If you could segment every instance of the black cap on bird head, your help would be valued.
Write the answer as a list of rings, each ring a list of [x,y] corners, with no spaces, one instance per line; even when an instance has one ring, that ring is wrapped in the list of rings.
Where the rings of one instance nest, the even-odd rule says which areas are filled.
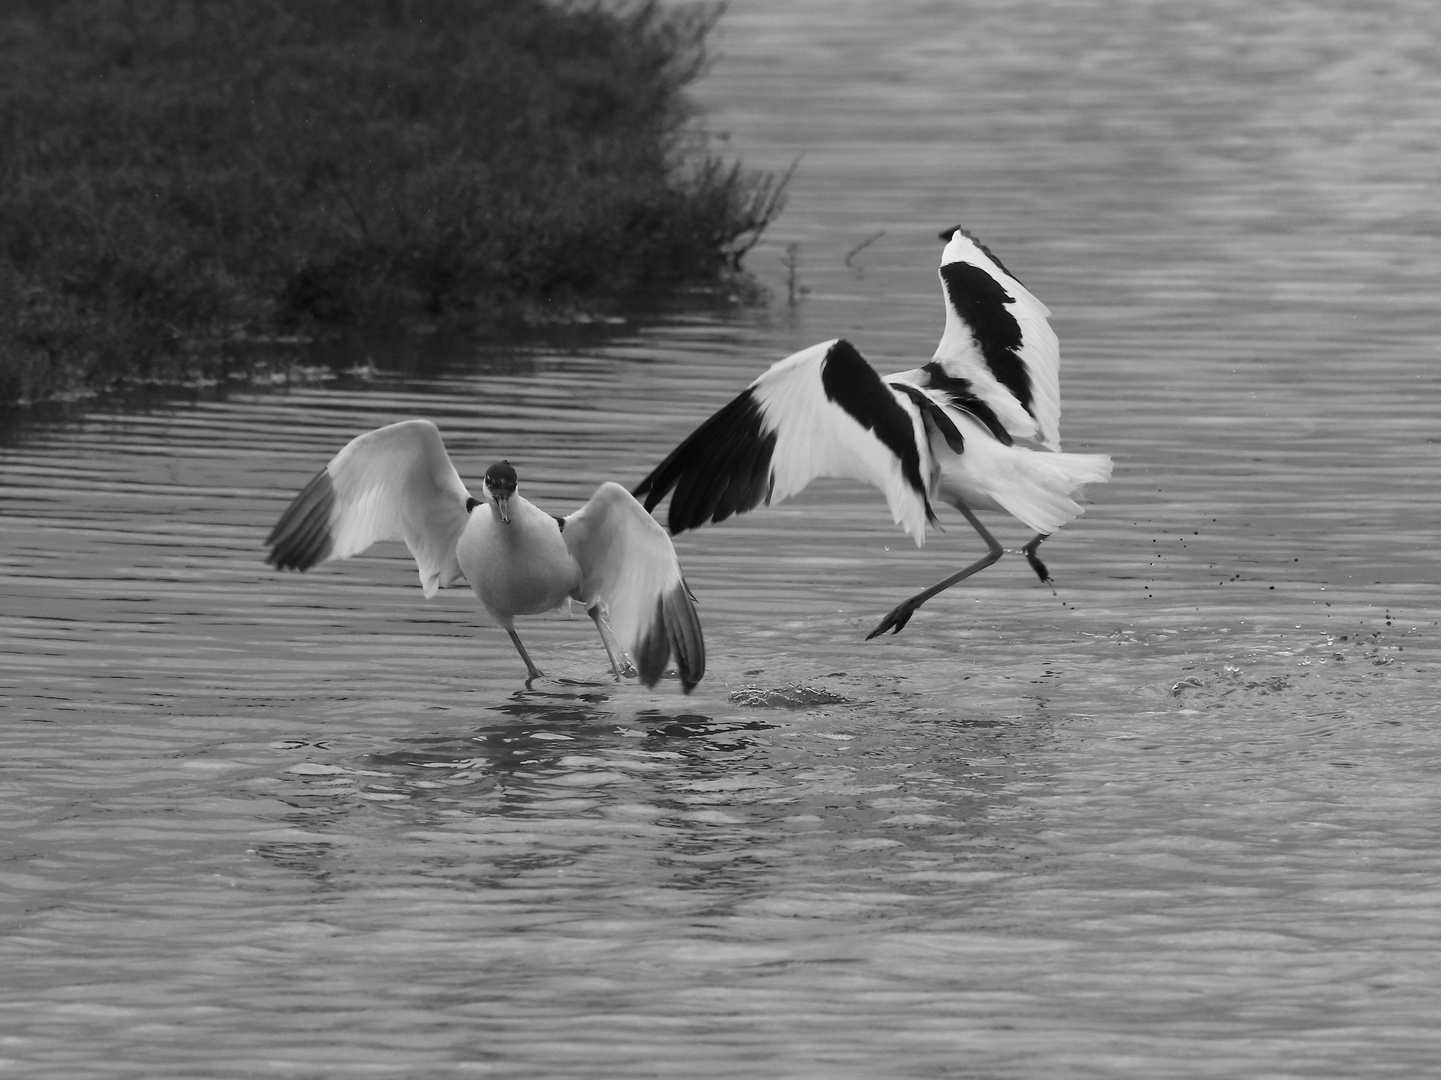
[[[495,502],[497,512],[502,522],[509,522],[508,502],[516,490],[518,478],[515,470],[508,461],[502,461],[489,467],[485,475],[484,482],[487,491]]]
[[[944,242],[948,242],[952,239],[956,232],[960,232],[965,235],[970,236],[961,225],[956,225],[943,230],[938,234],[938,238]]]

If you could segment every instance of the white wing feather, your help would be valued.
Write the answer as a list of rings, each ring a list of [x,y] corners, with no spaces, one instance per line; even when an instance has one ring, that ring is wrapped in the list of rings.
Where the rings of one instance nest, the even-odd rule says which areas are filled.
[[[623,487],[613,482],[605,482],[582,508],[567,517],[561,537],[582,571],[581,595],[587,605],[599,601],[605,605],[609,624],[624,648],[631,652],[651,626],[658,598],[682,583],[681,566],[665,531]]]
[[[583,574],[579,592],[586,606],[602,603],[609,623],[619,642],[648,676],[646,656],[660,655],[656,666],[664,663],[666,653],[673,648],[683,678],[693,684],[704,670],[704,650],[699,623],[670,537],[632,495],[618,483],[604,482],[583,508],[566,517],[561,536]]]
[[[451,462],[438,429],[431,421],[416,419],[390,425],[356,437],[332,459],[326,469],[334,489],[334,503],[330,517],[331,559],[357,555],[379,540],[402,539],[416,560],[425,596],[433,596],[439,587],[460,584],[466,581],[456,560],[456,543],[468,520],[467,501],[471,497]]]
[[[828,396],[822,383],[821,367],[837,339],[809,347],[777,363],[750,385],[768,423],[776,433],[771,501],[779,501],[797,494],[818,477],[847,478],[869,483],[884,493],[894,521],[911,534],[918,547],[924,544],[929,507],[925,497],[906,479],[900,457],[874,434]],[[921,482],[928,484],[933,471],[928,441],[919,409],[906,395],[884,387],[911,420]]]

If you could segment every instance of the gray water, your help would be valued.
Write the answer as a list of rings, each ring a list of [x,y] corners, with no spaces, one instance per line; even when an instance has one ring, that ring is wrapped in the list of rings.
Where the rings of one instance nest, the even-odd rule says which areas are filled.
[[[183,401],[8,425],[0,464],[0,1074],[50,1078],[137,1076],[1418,1077],[1441,1060],[1441,857],[1437,530],[1441,11],[1431,3],[980,3],[733,0],[698,97],[724,149],[762,167],[797,165],[788,210],[749,263],[774,295],[769,309],[700,309],[591,336],[486,348],[441,341],[355,351],[374,367],[332,380],[200,391]],[[300,576],[270,572],[260,542],[290,496],[354,433],[409,415],[436,419],[471,484],[499,456],[517,463],[529,498],[564,514],[608,477],[630,483],[767,364],[794,349],[843,333],[888,371],[928,358],[941,328],[935,231],[961,220],[1051,306],[1062,342],[1065,447],[1115,455],[1115,478],[1045,547],[1054,593],[1011,557],[928,604],[899,637],[862,638],[896,601],[977,556],[981,545],[956,515],[918,552],[871,491],[840,483],[676,541],[704,620],[711,666],[695,693],[614,683],[588,618],[535,617],[521,631],[547,678],[527,689],[515,651],[463,589],[426,601],[398,544]],[[1016,523],[994,521],[1004,544],[1027,538]]]

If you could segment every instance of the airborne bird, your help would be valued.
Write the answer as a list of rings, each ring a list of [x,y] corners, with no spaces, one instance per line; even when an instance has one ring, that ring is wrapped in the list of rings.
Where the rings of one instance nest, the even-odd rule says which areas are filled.
[[[507,631],[533,679],[541,676],[514,628],[514,616],[553,610],[569,598],[582,601],[596,625],[617,677],[625,673],[627,652],[647,687],[656,684],[672,651],[686,693],[702,678],[706,662],[700,624],[671,541],[657,523],[620,484],[605,482],[582,508],[564,518],[548,515],[517,494],[517,473],[507,461],[492,465],[485,474],[483,501],[472,497],[457,474],[434,423],[417,419],[397,423],[357,436],[295,497],[267,538],[269,563],[280,569],[304,570],[330,559],[354,556],[380,539],[403,539],[417,562],[425,595],[430,598],[439,588],[468,582],[494,620]]]
[[[1112,466],[1108,455],[1060,453],[1059,345],[1047,321],[1048,311],[985,246],[959,226],[940,235],[946,242],[939,271],[946,307],[946,327],[933,359],[922,366],[882,378],[846,339],[822,342],[778,362],[690,435],[634,489],[650,511],[674,488],[668,519],[672,534],[796,495],[816,477],[845,477],[869,482],[885,493],[893,518],[922,546],[927,524],[936,521],[932,501],[946,502],[960,511],[988,545],[989,554],[895,607],[867,636],[900,631],[924,601],[998,560],[1005,551],[976,516],[976,509],[1005,511],[1038,533],[1021,551],[1043,582],[1051,579],[1036,550],[1049,534],[1084,511],[1075,498],[1081,485],[1108,480]]]

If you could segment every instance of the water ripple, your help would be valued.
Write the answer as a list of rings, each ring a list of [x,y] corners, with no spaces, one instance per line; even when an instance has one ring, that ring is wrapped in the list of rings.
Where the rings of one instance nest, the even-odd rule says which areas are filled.
[[[1435,559],[1437,218],[1435,6],[1111,5],[894,3],[736,2],[727,10],[705,104],[750,164],[786,167],[803,151],[787,213],[750,261],[776,295],[768,313],[698,313],[518,346],[367,344],[369,377],[199,393],[182,402],[71,411],[0,437],[0,970],[0,1066],[27,1076],[913,1076],[1419,1076],[1434,1067],[1441,991],[1435,692],[1441,656]],[[895,602],[973,559],[980,545],[955,515],[917,551],[870,492],[823,482],[794,501],[676,539],[706,630],[710,670],[694,693],[615,682],[588,619],[538,616],[521,627],[547,677],[526,688],[514,649],[463,590],[425,601],[399,544],[301,576],[263,565],[263,537],[288,498],[355,432],[416,414],[438,420],[464,478],[503,455],[522,466],[529,496],[559,513],[580,505],[603,478],[630,482],[776,357],[840,333],[896,369],[930,356],[938,327],[935,230],[962,219],[1051,303],[1063,342],[1067,448],[1112,452],[1118,468],[1080,520],[1046,542],[1054,592],[1012,557],[925,605],[901,636],[863,640]],[[804,298],[787,308],[783,258],[790,243]]]

